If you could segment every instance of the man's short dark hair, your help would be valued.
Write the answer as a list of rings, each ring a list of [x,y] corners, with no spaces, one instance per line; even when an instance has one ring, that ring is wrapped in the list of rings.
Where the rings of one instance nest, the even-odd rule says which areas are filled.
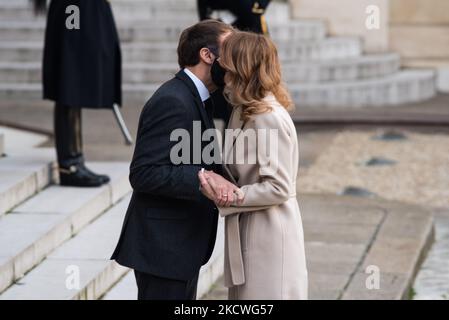
[[[200,62],[199,53],[202,48],[209,48],[213,51],[218,49],[218,41],[220,36],[225,33],[233,30],[232,27],[220,21],[214,20],[204,20],[184,30],[181,34],[177,50],[178,56],[178,63],[181,68],[197,65]]]

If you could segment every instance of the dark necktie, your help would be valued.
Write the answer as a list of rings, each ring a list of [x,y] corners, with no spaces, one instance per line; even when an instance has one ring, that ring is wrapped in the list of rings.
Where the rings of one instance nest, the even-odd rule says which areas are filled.
[[[209,98],[203,102],[205,106],[206,112],[211,123],[213,123],[214,106],[211,98]]]
[[[213,117],[214,113],[214,105],[211,98],[208,98],[208,99],[204,101],[204,104],[209,121],[213,129],[214,125],[214,121]],[[213,141],[216,143],[218,141],[216,136],[214,135],[215,136]],[[215,153],[213,150],[211,155],[213,155],[214,157]],[[218,169],[213,169],[216,170]]]

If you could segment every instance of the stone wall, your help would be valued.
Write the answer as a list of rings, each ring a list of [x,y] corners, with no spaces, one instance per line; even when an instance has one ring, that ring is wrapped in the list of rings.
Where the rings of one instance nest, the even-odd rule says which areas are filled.
[[[360,36],[364,41],[364,51],[371,52],[394,51],[400,54],[402,59],[402,65],[408,67],[429,67],[438,69],[438,89],[449,93],[449,0],[290,0],[293,18],[313,18],[324,19],[329,24],[329,35],[346,36]],[[377,5],[381,11],[380,19],[381,25],[380,30],[368,30],[364,24],[367,16],[365,12],[367,5]]]
[[[440,91],[449,92],[449,0],[390,0],[390,24],[389,41],[391,50],[398,52],[401,55],[404,66],[422,67],[428,67],[437,68],[438,72],[438,87]]]
[[[384,52],[388,50],[388,10],[389,12],[388,0],[290,0],[293,18],[314,18],[326,20],[328,24],[328,30],[330,35],[341,36],[360,36],[364,41],[364,49],[368,52]],[[364,24],[368,16],[365,9],[370,5],[377,5],[380,9],[380,30],[368,30]]]

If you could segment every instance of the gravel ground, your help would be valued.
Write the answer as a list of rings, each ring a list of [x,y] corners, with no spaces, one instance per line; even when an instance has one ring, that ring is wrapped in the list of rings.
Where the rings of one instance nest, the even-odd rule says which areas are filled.
[[[449,135],[441,134],[428,134],[405,132],[407,140],[382,141],[372,138],[382,133],[378,131],[366,132],[358,131],[348,131],[337,134],[326,150],[322,152],[312,166],[301,171],[298,188],[301,192],[320,193],[340,193],[347,187],[363,188],[385,199],[395,200],[435,207],[449,207]],[[393,165],[381,165],[367,166],[366,163],[374,158],[381,158],[388,161],[393,161]]]

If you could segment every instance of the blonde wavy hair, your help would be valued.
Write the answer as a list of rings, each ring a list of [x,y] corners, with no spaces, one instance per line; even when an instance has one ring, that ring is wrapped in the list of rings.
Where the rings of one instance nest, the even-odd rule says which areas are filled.
[[[263,35],[252,33],[239,31],[234,33],[227,37],[221,47],[219,63],[226,70],[225,81],[225,98],[234,106],[242,106],[242,120],[246,121],[250,119],[252,115],[263,113],[271,111],[271,107],[262,100],[267,94],[272,93],[280,104],[288,110],[293,109],[294,105],[288,91],[282,82],[281,69],[276,46],[271,39]]]

